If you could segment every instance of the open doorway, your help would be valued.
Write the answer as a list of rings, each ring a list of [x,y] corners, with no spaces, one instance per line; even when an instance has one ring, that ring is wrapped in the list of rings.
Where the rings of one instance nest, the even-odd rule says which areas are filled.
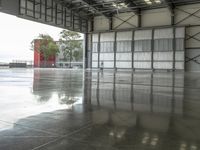
[[[70,47],[72,49],[68,50],[66,45],[68,36],[66,39],[62,38],[64,32],[71,32],[60,28],[31,21],[19,18],[8,14],[0,13],[0,18],[5,21],[0,24],[1,29],[1,33],[0,40],[1,41],[0,48],[0,67],[39,67],[70,68],[83,68],[83,35],[79,33],[75,33],[80,36],[76,39],[74,39],[80,48],[73,49],[72,50],[73,46]],[[46,59],[48,65],[44,66],[44,56],[42,51],[38,51],[38,46],[36,41],[40,38],[40,35],[48,35],[57,46],[58,48],[57,52],[52,55],[53,56],[48,55]],[[71,45],[75,44],[71,40]]]

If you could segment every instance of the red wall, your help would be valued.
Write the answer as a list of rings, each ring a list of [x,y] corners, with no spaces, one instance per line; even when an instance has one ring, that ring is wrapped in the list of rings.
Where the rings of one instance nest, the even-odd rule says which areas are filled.
[[[49,58],[46,62],[46,64],[42,53],[38,52],[39,47],[40,45],[40,41],[42,41],[37,39],[35,40],[34,41],[34,67],[54,67],[56,62],[56,56],[53,56],[49,57]]]

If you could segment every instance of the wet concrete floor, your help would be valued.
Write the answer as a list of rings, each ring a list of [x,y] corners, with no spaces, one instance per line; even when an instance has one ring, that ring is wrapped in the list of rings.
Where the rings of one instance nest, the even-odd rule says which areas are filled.
[[[196,150],[200,149],[200,73],[173,73],[123,72],[119,72],[115,73],[106,71],[102,72],[92,71],[70,70],[48,69],[0,69],[0,150],[101,150]]]

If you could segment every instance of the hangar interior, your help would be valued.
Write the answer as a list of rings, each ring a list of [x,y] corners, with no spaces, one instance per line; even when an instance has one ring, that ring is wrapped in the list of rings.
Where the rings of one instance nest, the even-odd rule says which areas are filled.
[[[26,70],[4,69],[0,70],[0,149],[7,150],[62,150],[66,149],[79,150],[184,150],[199,150],[200,146],[200,72],[200,27],[200,0],[14,0],[0,0],[0,11],[26,19],[83,33],[84,37],[84,58],[85,70],[39,69]],[[99,70],[103,67],[104,71]]]
[[[18,0],[14,1],[8,0],[7,1],[1,0],[1,11],[24,18],[64,28],[75,31],[80,32],[85,34],[85,68],[100,68],[103,61],[103,68],[114,69],[143,69],[154,70],[158,69],[165,70],[175,70],[200,71],[200,56],[200,47],[199,40],[200,24],[199,18],[200,14],[199,9],[200,4],[199,4],[198,0],[99,0],[43,0]]]

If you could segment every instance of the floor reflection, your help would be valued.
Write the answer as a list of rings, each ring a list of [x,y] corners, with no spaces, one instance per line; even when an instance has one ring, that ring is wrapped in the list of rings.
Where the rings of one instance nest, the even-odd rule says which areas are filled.
[[[143,74],[135,73],[113,73],[115,74],[108,73],[103,75],[99,72],[93,73],[95,72],[86,74],[90,76],[90,81],[86,80],[87,81],[86,86],[86,91],[90,91],[92,92],[86,92],[87,96],[86,99],[90,99],[92,106],[103,107],[112,109],[117,110],[115,109],[122,110],[140,112],[162,113],[183,114],[184,89],[184,74],[175,74],[171,73],[166,75],[164,74],[154,74],[148,73]]]
[[[189,91],[185,85],[188,81],[184,79],[184,74],[174,73],[161,74],[157,73],[110,73],[92,72],[88,72],[86,76],[90,76],[90,81],[85,83],[86,88],[92,92],[87,92],[86,99],[88,100],[92,110],[92,120],[94,125],[100,127],[98,128],[93,127],[89,137],[89,139],[93,139],[88,143],[95,143],[95,130],[100,130],[98,129],[108,127],[109,129],[101,139],[108,140],[108,142],[111,137],[115,142],[108,143],[116,148],[121,149],[125,148],[130,149],[165,149],[196,150],[199,148],[200,132],[200,125],[199,114],[196,114],[196,110],[195,107],[190,107],[194,105],[195,98],[187,99],[187,97],[195,97],[198,93],[192,95],[188,93],[186,95],[185,91]],[[200,107],[200,102],[196,103],[196,108]],[[97,142],[100,137],[96,137]],[[190,108],[188,108],[188,104]],[[87,138],[83,140],[87,140]]]
[[[61,105],[62,104],[71,105],[76,103],[82,101],[82,72],[80,71],[69,71],[68,73],[62,70],[60,71],[50,70],[47,72],[46,72],[39,70],[34,70],[33,92],[33,94],[37,96],[37,101],[40,102],[47,102],[51,99],[52,95],[52,94],[56,94]]]
[[[20,79],[11,79],[16,81],[8,85],[4,84],[0,84],[0,90],[5,91],[1,94],[0,101],[1,108],[0,113],[0,149],[7,150],[25,150],[29,149],[40,150],[60,150],[64,149],[83,150],[143,150],[147,149],[164,150],[200,150],[200,103],[199,99],[200,95],[198,85],[200,78],[196,75],[191,74],[175,73],[121,72],[109,72],[87,71],[83,72],[78,70],[74,71],[70,70],[38,69],[33,70],[33,78],[26,78],[25,83],[19,88],[17,84],[21,85],[21,80],[27,76],[30,76],[30,72],[23,71]],[[15,72],[13,70],[12,75],[17,76],[19,71]],[[32,86],[27,86],[29,82]],[[13,91],[18,91],[13,93],[8,94]],[[9,80],[8,76],[5,80]]]

